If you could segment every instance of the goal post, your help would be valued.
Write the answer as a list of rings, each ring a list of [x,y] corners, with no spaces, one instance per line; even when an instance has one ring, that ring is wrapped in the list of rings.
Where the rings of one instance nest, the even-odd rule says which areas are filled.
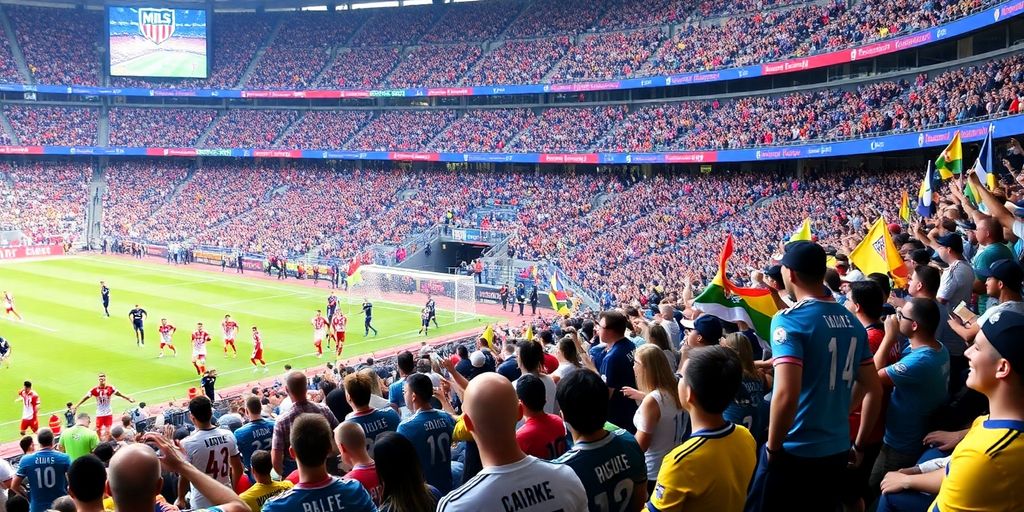
[[[476,315],[475,284],[472,276],[468,276],[373,265],[361,265],[350,279],[348,292],[350,301],[358,301],[364,298],[412,305],[421,308],[428,299],[428,295],[435,299],[437,310],[452,311],[456,322]]]

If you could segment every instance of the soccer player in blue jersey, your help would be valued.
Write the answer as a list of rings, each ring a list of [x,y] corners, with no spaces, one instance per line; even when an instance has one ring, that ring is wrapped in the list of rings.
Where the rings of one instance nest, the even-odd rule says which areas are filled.
[[[336,293],[332,291],[327,299],[327,308],[326,306],[327,316],[328,320],[333,319],[334,315],[337,310],[338,300]]]
[[[861,447],[875,425],[882,399],[882,391],[867,341],[866,330],[853,314],[833,299],[823,283],[826,267],[826,255],[822,247],[812,242],[801,241],[788,244],[781,262],[786,291],[794,302],[793,306],[776,314],[772,321],[771,330],[775,377],[770,413],[768,439],[751,486],[747,509],[768,511],[798,509],[811,502],[820,510],[834,510],[838,503],[844,472],[852,455],[856,467],[863,458]],[[863,396],[861,421],[854,445],[850,447],[848,418],[852,396]]]
[[[327,421],[322,415],[308,413],[300,415],[291,427],[289,452],[297,460],[300,482],[291,489],[272,498],[263,505],[262,512],[328,511],[377,512],[369,494],[358,481],[334,477],[328,474],[326,467],[327,456],[332,452],[332,431]]]
[[[373,304],[368,299],[364,298],[364,301],[361,306],[362,312],[364,315],[364,337],[368,336],[371,329],[376,337],[378,332],[372,325],[372,316]]]
[[[100,281],[101,301],[104,309],[105,317],[109,317],[109,309],[110,291],[109,287],[106,286],[104,281]]]
[[[455,422],[453,418],[446,412],[433,409],[431,402],[433,395],[433,384],[428,376],[417,373],[408,376],[405,380],[405,401],[412,413],[411,417],[399,424],[397,432],[411,441],[416,448],[427,483],[435,487],[442,493],[448,493],[452,488],[451,461],[451,445]]]
[[[607,510],[626,510],[635,512],[642,510],[648,495],[646,465],[643,452],[632,435],[621,428],[611,433],[604,429],[607,413],[608,394],[606,386],[599,375],[588,370],[573,371],[559,381],[556,394],[562,416],[568,424],[575,446],[553,462],[571,467],[587,489],[589,512],[603,512]]]
[[[275,421],[264,419],[261,414],[262,410],[262,405],[259,397],[250,396],[245,403],[249,421],[234,432],[236,443],[242,459],[242,463],[247,475],[253,480],[251,472],[251,455],[258,450],[265,450],[269,452],[272,447],[272,440]]]
[[[347,375],[343,382],[347,400],[353,409],[353,412],[346,416],[344,420],[361,426],[365,434],[367,451],[373,458],[373,447],[376,437],[385,432],[395,432],[400,422],[400,416],[392,409],[375,409],[369,406],[372,390],[372,382],[370,376],[363,373],[359,372]]]
[[[44,512],[49,509],[54,500],[67,494],[67,472],[71,464],[70,457],[53,449],[54,435],[50,429],[44,428],[39,431],[37,435],[38,450],[23,457],[11,485],[11,489],[29,500],[30,512]],[[26,488],[31,491],[26,495],[24,491]]]

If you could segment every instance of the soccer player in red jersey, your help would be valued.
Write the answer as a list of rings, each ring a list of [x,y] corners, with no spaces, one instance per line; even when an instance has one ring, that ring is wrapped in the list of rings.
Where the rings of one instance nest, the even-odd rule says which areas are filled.
[[[324,340],[327,334],[327,319],[322,316],[321,310],[316,310],[316,316],[310,321],[314,328],[313,338],[314,346],[316,349],[318,358],[322,357],[323,353],[322,346]]]
[[[203,324],[199,322],[196,329],[192,334],[192,343],[193,347],[192,354],[192,361],[198,375],[201,376],[205,373],[206,369],[205,365],[207,352],[206,349],[206,343],[212,340],[211,336],[203,328]]]
[[[268,371],[266,363],[263,357],[263,347],[262,338],[256,326],[252,327],[253,350],[250,360],[253,367],[253,372],[257,372],[257,361],[261,364],[264,372]]]
[[[340,358],[342,353],[345,340],[347,324],[347,318],[342,311],[337,311],[331,321],[331,329],[335,340],[336,350],[336,356]]]
[[[24,436],[29,428],[34,433],[38,432],[39,428],[38,417],[39,395],[32,390],[32,383],[25,380],[23,389],[19,391],[17,401],[23,401],[23,410],[20,427],[20,435]]]
[[[14,299],[12,295],[8,292],[4,290],[3,296],[5,311],[5,315],[13,315],[18,319],[16,320],[22,321],[23,319],[19,313],[15,309]]]
[[[160,334],[160,358],[164,357],[165,353],[164,351],[165,347],[169,348],[175,357],[176,355],[176,349],[173,344],[172,337],[174,332],[176,332],[176,327],[171,324],[169,324],[167,318],[161,318],[161,324],[158,329]]]
[[[231,347],[234,353],[233,357],[237,357],[237,349],[235,345],[235,340],[238,329],[238,324],[232,320],[230,315],[225,315],[225,319],[222,323],[222,327],[224,335],[224,354],[227,355],[229,346]]]
[[[114,395],[120,397],[134,404],[134,400],[120,393],[116,388],[107,385],[106,380],[106,374],[100,373],[98,377],[98,385],[90,390],[79,402],[73,409],[77,412],[77,408],[90,398],[95,398],[97,403],[96,422],[96,427],[99,432],[103,432],[110,429],[112,425],[112,413],[111,400]]]

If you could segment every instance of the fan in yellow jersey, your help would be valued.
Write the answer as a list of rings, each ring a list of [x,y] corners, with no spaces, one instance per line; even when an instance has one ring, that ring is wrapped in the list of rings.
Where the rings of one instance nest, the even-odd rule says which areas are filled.
[[[989,401],[989,416],[978,418],[962,441],[957,445],[946,468],[946,474],[936,499],[929,510],[939,512],[973,510],[992,512],[1024,510],[1024,474],[1021,470],[1024,466],[1024,344],[1020,338],[1024,328],[1024,315],[1009,311],[1002,311],[992,315],[983,326],[974,343],[966,352],[970,370],[966,383],[971,388],[985,395]]]
[[[739,512],[743,510],[749,483],[755,468],[755,441],[746,428],[724,420],[723,413],[733,399],[741,383],[742,370],[739,358],[731,349],[723,346],[711,346],[691,350],[682,370],[684,376],[679,382],[679,398],[689,412],[694,432],[690,438],[667,454],[658,473],[657,482],[647,507],[650,512],[687,511]]]

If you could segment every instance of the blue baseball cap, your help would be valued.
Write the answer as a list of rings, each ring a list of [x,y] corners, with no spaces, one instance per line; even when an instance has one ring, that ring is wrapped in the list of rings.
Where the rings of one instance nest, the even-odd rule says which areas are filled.
[[[784,254],[780,262],[782,266],[789,268],[794,271],[812,273],[824,273],[826,266],[826,254],[823,248],[819,244],[808,241],[796,241],[786,245]]]

